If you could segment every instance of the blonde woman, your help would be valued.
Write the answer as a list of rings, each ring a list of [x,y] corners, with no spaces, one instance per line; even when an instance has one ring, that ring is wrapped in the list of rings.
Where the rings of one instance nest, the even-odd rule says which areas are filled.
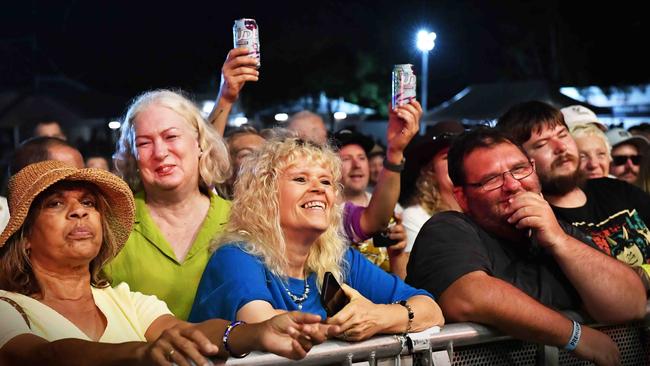
[[[611,147],[606,136],[598,126],[590,122],[590,124],[582,124],[573,126],[570,131],[576,143],[579,152],[580,160],[579,170],[581,175],[584,179],[602,178],[609,176],[609,168],[612,160],[610,152]]]
[[[136,216],[134,228],[124,248],[117,257],[104,268],[113,285],[126,281],[133,290],[156,296],[167,303],[174,314],[181,319],[187,319],[201,275],[209,258],[209,242],[220,231],[228,216],[230,203],[212,192],[212,187],[225,181],[230,176],[230,163],[226,145],[213,129],[201,116],[197,107],[183,95],[169,90],[155,90],[143,94],[136,98],[126,113],[122,126],[115,159],[118,173],[128,182],[135,195]]]
[[[443,324],[443,317],[438,306],[427,292],[410,287],[396,276],[387,273],[371,263],[357,251],[349,248],[341,236],[341,161],[329,147],[294,138],[269,141],[257,154],[243,163],[235,189],[235,198],[229,222],[222,237],[216,242],[215,251],[202,278],[190,318],[194,320],[222,317],[258,323],[285,311],[299,310],[327,316],[318,295],[325,272],[332,272],[342,286],[351,303],[327,320],[327,324],[340,325],[343,339],[362,340],[378,333],[398,333],[422,330],[428,327]]]

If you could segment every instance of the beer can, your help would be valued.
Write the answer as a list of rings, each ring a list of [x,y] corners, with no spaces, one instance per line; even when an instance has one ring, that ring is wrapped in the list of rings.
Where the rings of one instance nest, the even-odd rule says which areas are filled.
[[[249,56],[256,58],[258,62],[257,67],[261,67],[260,58],[260,53],[259,30],[255,19],[244,18],[235,20],[233,27],[234,48],[245,47],[250,50]]]
[[[392,107],[395,108],[409,103],[416,98],[416,77],[413,71],[413,64],[399,64],[394,66],[392,74]]]

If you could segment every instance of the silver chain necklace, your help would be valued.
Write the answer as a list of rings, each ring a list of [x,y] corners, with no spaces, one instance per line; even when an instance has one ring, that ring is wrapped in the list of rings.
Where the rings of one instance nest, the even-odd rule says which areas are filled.
[[[296,303],[298,310],[302,310],[302,303],[307,299],[310,292],[310,287],[307,281],[307,277],[305,277],[304,282],[304,288],[305,288],[304,292],[301,296],[297,296],[290,291],[283,281],[281,281],[284,288],[286,292],[294,303]]]

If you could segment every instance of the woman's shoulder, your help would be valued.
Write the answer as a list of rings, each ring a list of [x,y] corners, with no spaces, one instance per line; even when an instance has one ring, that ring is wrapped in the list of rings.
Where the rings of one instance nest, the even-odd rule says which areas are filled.
[[[221,266],[225,265],[229,266],[245,264],[257,264],[261,263],[260,259],[246,250],[246,242],[240,241],[231,241],[220,245],[214,252],[210,260],[211,263],[218,262]]]

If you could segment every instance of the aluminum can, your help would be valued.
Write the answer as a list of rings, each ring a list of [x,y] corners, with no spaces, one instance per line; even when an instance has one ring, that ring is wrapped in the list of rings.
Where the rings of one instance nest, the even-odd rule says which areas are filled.
[[[261,67],[260,57],[259,29],[255,19],[243,18],[234,21],[233,30],[234,48],[245,47],[250,50],[249,56],[256,58],[258,62],[257,67]]]
[[[392,107],[395,108],[409,103],[416,98],[416,77],[413,71],[413,64],[399,64],[394,66],[392,74]]]

